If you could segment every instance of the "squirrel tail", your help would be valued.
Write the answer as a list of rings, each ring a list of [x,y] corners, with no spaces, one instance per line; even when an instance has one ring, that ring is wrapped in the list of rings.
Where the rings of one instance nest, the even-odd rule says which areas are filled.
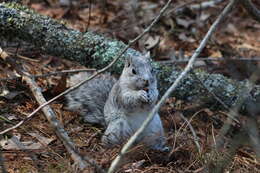
[[[116,81],[116,79],[109,74],[102,74],[91,80],[83,84],[83,85],[66,95],[67,104],[67,108],[70,110],[79,112],[80,115],[83,116],[84,120],[85,121],[89,123],[98,124],[105,126],[105,122],[103,110],[107,99],[112,88]],[[70,87],[71,86],[72,86],[89,77],[90,77],[91,73],[85,72],[74,75],[72,76],[71,76],[68,82]]]

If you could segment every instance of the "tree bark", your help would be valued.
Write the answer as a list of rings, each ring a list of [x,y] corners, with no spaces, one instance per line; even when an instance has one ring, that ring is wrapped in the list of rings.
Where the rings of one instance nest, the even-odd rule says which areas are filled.
[[[15,3],[0,3],[0,36],[4,39],[18,39],[32,44],[44,52],[48,54],[74,61],[77,61],[86,66],[99,69],[107,65],[126,45],[122,42],[101,36],[101,35],[91,32],[82,33],[76,30],[66,27],[62,22],[54,20],[46,16],[40,15],[25,7]],[[201,71],[197,71],[196,74],[198,77],[211,92],[215,93],[226,105],[230,107],[236,104],[241,98],[241,92],[246,86],[244,81],[240,82],[229,79],[219,74],[211,74]],[[197,100],[210,104],[217,103],[216,99],[209,94],[205,93],[205,89],[200,85],[199,81],[189,74],[178,88],[172,95],[178,98],[192,101]],[[171,66],[161,65],[155,62],[154,65],[158,72],[159,89],[164,92],[177,77],[178,74],[180,74],[180,70]],[[134,56],[141,55],[141,53],[135,50],[130,48],[113,67],[110,72],[120,74],[121,70],[123,67],[123,59],[127,56]],[[259,96],[260,91],[259,86],[256,86],[254,92],[252,93],[253,97]]]

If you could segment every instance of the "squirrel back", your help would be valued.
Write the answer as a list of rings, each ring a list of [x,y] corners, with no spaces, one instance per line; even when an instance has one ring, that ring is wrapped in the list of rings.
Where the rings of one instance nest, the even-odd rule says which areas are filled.
[[[105,125],[104,113],[103,112],[104,106],[111,90],[116,81],[116,79],[109,74],[101,74],[103,75],[99,75],[93,79],[86,83],[85,83],[77,89],[73,91],[66,95],[67,102],[67,106],[69,110],[80,112],[78,113],[82,116],[83,116],[85,122],[89,122],[89,123]],[[72,86],[78,83],[91,76],[91,73],[87,72],[84,72],[77,74],[70,77],[69,81],[69,85]]]

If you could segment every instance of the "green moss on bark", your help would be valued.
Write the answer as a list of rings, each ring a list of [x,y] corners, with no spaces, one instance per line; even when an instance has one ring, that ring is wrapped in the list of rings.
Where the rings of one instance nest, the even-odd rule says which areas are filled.
[[[32,44],[43,51],[48,54],[78,62],[87,66],[99,69],[105,66],[115,58],[118,53],[126,46],[123,42],[104,37],[98,34],[91,32],[84,33],[68,28],[61,22],[52,19],[46,16],[41,15],[25,7],[15,3],[0,3],[0,37],[7,39],[19,39]],[[199,70],[196,75],[203,81],[204,85],[208,87],[210,91],[214,92],[221,100],[229,106],[232,106],[236,104],[240,98],[240,93],[245,86],[245,82],[239,82],[231,80],[219,74],[209,74]],[[205,103],[214,103],[217,101],[211,95],[207,93],[203,87],[189,74],[174,92],[173,95],[180,99],[187,99],[191,101],[199,100]],[[172,84],[180,73],[181,71],[170,66],[163,66],[157,63],[153,63],[154,67],[157,69],[158,73],[159,88],[162,93]],[[123,67],[123,59],[128,56],[140,56],[142,53],[130,48],[126,52],[116,64],[111,68],[111,72],[118,74],[120,74]],[[256,87],[255,94],[255,96],[259,95],[260,91],[259,87]]]

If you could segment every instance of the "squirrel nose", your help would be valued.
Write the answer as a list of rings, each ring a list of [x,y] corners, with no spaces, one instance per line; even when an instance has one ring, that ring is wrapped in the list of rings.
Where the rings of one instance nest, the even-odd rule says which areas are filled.
[[[147,87],[149,86],[149,81],[148,80],[144,80],[144,84],[146,88]]]

